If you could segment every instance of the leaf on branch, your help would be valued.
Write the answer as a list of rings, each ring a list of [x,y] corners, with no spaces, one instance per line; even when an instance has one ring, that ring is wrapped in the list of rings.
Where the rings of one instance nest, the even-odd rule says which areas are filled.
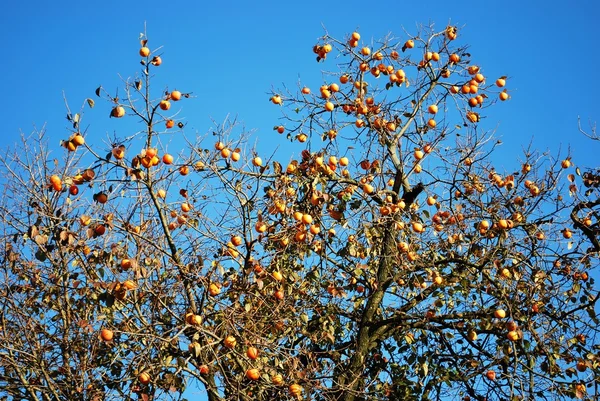
[[[102,88],[100,85],[95,91],[96,96],[100,97],[100,93]]]
[[[39,235],[35,235],[33,239],[38,245],[43,245],[47,243],[48,239],[49,238],[45,235],[43,235],[37,234]]]
[[[46,253],[44,252],[40,249],[41,250],[36,251],[35,255],[36,259],[42,262],[46,261],[47,257]]]
[[[86,100],[88,104],[89,107],[92,108],[94,107],[95,103],[93,99],[89,98],[86,99]]]
[[[194,357],[198,357],[199,356],[201,351],[201,347],[199,343],[197,342],[195,342],[191,344],[190,351]]]

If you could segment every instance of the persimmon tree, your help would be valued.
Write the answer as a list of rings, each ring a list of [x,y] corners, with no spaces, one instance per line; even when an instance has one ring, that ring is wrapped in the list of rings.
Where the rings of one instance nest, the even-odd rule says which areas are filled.
[[[188,133],[177,113],[178,102],[194,102],[190,92],[152,86],[163,60],[143,36],[141,44],[142,72],[124,83],[121,99],[100,86],[95,94],[107,103],[87,99],[78,114],[69,112],[70,128],[60,149],[50,150],[42,130],[2,156],[4,196],[1,201],[3,245],[0,308],[0,392],[12,400],[180,399],[185,390],[200,385],[210,400],[301,399],[328,400],[476,400],[591,399],[597,396],[597,290],[590,272],[598,262],[598,194],[588,173],[581,178],[569,156],[560,158],[528,149],[515,159],[515,167],[494,165],[495,140],[484,123],[486,110],[509,98],[506,76],[488,76],[451,26],[439,31],[427,25],[414,35],[367,42],[356,32],[340,40],[325,34],[313,48],[318,67],[326,69],[320,88],[304,86],[270,94],[269,101],[283,113],[272,135],[292,143],[295,153],[267,155],[250,145],[251,136],[227,121],[203,137]],[[114,119],[140,122],[138,132],[123,129],[110,144],[90,139],[81,121],[101,108]],[[186,143],[175,153],[175,143]]]

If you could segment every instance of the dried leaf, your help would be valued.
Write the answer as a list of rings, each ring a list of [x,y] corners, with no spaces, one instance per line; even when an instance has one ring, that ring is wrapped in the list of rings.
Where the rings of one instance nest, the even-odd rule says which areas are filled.
[[[37,245],[43,245],[47,243],[48,239],[49,238],[45,235],[38,235],[40,234],[36,235],[33,238]]]
[[[93,99],[89,98],[86,99],[86,100],[88,104],[89,107],[92,108],[94,107],[95,103]]]

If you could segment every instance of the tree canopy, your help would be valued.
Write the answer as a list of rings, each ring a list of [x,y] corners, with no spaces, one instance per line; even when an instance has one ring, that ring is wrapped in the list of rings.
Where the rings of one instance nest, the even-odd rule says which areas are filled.
[[[27,137],[0,158],[4,196],[0,201],[3,253],[0,286],[0,394],[11,400],[45,400],[180,399],[186,389],[202,386],[209,400],[531,400],[594,399],[598,393],[598,323],[595,307],[599,295],[591,272],[599,263],[599,172],[593,167],[581,171],[568,156],[526,149],[507,170],[494,165],[495,138],[483,118],[487,110],[511,99],[508,76],[488,76],[455,27],[423,26],[419,32],[371,41],[354,32],[341,39],[325,34],[313,48],[317,68],[325,69],[322,87],[287,87],[266,96],[265,107],[280,107],[281,117],[272,135],[288,139],[296,153],[260,154],[260,143],[231,120],[201,136],[189,131],[177,110],[180,102],[194,102],[194,91],[153,87],[164,61],[144,35],[140,43],[141,72],[124,81],[118,98],[112,89],[99,87],[76,113],[68,112],[70,130],[58,151],[47,144],[43,130]],[[139,122],[138,132],[119,131],[109,144],[89,139],[82,123],[87,114],[99,111],[112,118]],[[174,137],[186,139],[179,152],[166,152]]]

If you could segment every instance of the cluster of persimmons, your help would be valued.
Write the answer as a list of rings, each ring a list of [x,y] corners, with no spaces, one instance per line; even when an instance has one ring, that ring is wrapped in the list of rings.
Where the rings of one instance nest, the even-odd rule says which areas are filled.
[[[158,247],[166,244],[155,259],[120,250],[108,290],[117,302],[127,303],[132,293],[143,299],[142,264],[149,269],[160,258],[166,258],[182,278],[188,276],[191,263],[184,263],[181,247],[214,260],[193,287],[187,278],[181,279],[183,312],[174,313],[187,347],[183,360],[193,364],[208,389],[218,385],[211,377],[220,373],[220,386],[234,379],[248,384],[243,397],[260,393],[260,385],[273,393],[299,398],[332,385],[317,372],[299,373],[292,369],[301,352],[289,338],[303,337],[303,344],[339,344],[344,334],[340,317],[326,317],[325,309],[339,304],[340,315],[350,321],[377,298],[381,322],[397,318],[387,308],[400,297],[406,305],[420,298],[408,312],[418,315],[403,337],[409,345],[430,326],[453,332],[491,361],[470,366],[485,383],[501,383],[487,340],[493,338],[508,356],[519,353],[524,340],[531,341],[537,335],[530,316],[549,310],[537,288],[518,306],[510,293],[523,294],[525,255],[512,248],[522,240],[534,245],[547,239],[541,224],[531,224],[532,206],[551,195],[550,180],[535,175],[535,167],[527,159],[518,173],[503,174],[481,160],[485,141],[477,134],[485,108],[510,98],[506,76],[486,76],[482,67],[472,62],[466,48],[452,47],[459,30],[450,25],[444,30],[402,40],[367,45],[356,31],[342,41],[326,35],[313,49],[318,62],[326,63],[337,50],[342,61],[333,81],[330,74],[319,87],[301,84],[296,93],[272,93],[268,100],[282,109],[283,117],[273,130],[301,146],[298,157],[282,161],[260,156],[254,148],[249,156],[238,139],[222,133],[207,145],[192,147],[190,157],[167,152],[160,135],[185,126],[171,115],[174,103],[191,96],[178,90],[166,90],[158,100],[147,100],[147,115],[129,99],[111,98],[111,118],[141,117],[147,127],[130,142],[111,144],[108,155],[71,174],[51,174],[46,187],[72,200],[88,196],[96,206],[77,215],[77,222],[88,238],[117,249],[145,240]],[[202,195],[186,187],[185,180],[217,180],[223,197],[231,190],[227,212],[236,211],[239,220],[222,229],[200,204]],[[160,382],[160,364],[135,367],[136,391],[142,392]],[[162,57],[149,49],[145,39],[139,51],[147,80],[127,83],[138,92],[150,77],[147,69],[162,65]],[[109,348],[129,333],[109,321],[97,328],[101,342]],[[97,155],[78,130],[62,143],[69,153],[84,148]],[[238,313],[277,310],[276,318],[264,322],[249,318],[231,322]],[[147,195],[127,199],[106,187],[112,183],[121,183],[121,191],[143,188]],[[444,324],[446,315],[456,316],[472,308],[472,321]],[[466,145],[448,145],[449,133],[467,131]],[[304,324],[289,323],[295,319],[319,321],[319,335],[307,332]],[[572,269],[569,283],[588,280],[588,272]],[[459,299],[463,290],[465,298],[479,290],[482,306]],[[574,356],[578,372],[585,372],[593,363]],[[400,337],[390,328],[388,337],[371,340],[376,345]],[[573,167],[570,157],[557,164],[556,173]],[[340,374],[344,359],[327,356],[340,365],[326,373]],[[391,258],[399,267],[393,274],[381,260]],[[482,288],[469,287],[468,274],[475,275]],[[565,240],[571,240],[575,232],[565,227],[560,232]],[[215,224],[214,231],[200,232],[201,222]],[[377,373],[370,379],[383,382],[387,373]],[[146,210],[141,218],[133,218],[129,211]],[[325,266],[318,276],[308,265]],[[84,246],[85,257],[94,254],[93,246]],[[364,391],[345,381],[349,392]],[[95,194],[86,194],[81,188],[97,187]],[[456,344],[440,342],[453,353]],[[245,195],[259,187],[265,194]],[[467,386],[472,394],[480,384]],[[236,273],[224,273],[226,264]],[[360,327],[360,319],[347,326]],[[369,322],[375,327],[392,325]],[[386,382],[384,394],[392,394]],[[532,272],[536,280],[547,279]]]

